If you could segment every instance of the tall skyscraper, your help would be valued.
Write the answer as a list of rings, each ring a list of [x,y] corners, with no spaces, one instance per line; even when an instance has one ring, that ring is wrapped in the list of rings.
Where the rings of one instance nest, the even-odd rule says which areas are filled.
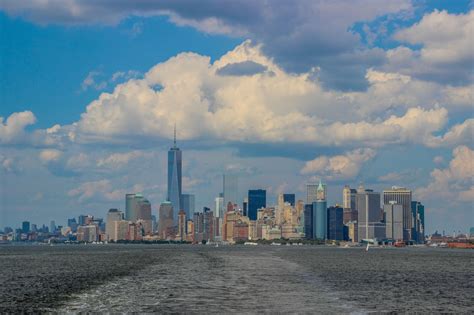
[[[365,239],[375,239],[373,238],[381,239],[385,237],[385,225],[381,222],[380,199],[380,193],[378,193],[368,189],[364,190],[361,187],[356,194],[356,206],[358,213],[358,235],[359,241]]]
[[[307,220],[310,216],[305,214],[305,225],[311,226],[312,232],[312,236],[309,238],[316,239],[325,240],[327,236],[327,212],[326,191],[326,186],[320,181],[318,185],[308,184],[307,187],[307,196],[308,201],[315,200],[310,204],[311,208],[307,208],[312,210],[311,219],[312,220],[311,224],[307,224]],[[305,212],[307,211],[305,208]]]
[[[350,186],[346,185],[345,186],[343,190],[343,208],[348,209],[355,209],[355,201],[356,197],[355,196],[357,192],[357,190],[355,189],[351,189]]]
[[[182,194],[182,210],[184,210],[187,218],[192,218],[193,214],[195,211],[195,195],[193,194]]]
[[[116,234],[115,223],[116,221],[120,221],[123,220],[123,212],[122,212],[117,209],[110,209],[107,214],[106,229],[106,237],[108,241],[112,241],[113,240],[115,241],[119,239]]]
[[[305,238],[308,239],[313,239],[314,232],[313,231],[313,204],[306,204],[304,208],[304,230]]]
[[[224,174],[223,177],[223,185],[224,203],[225,207],[230,201],[233,205],[239,203],[238,192],[238,176],[234,174]]]
[[[125,210],[125,219],[129,221],[135,222],[140,219],[150,221],[151,223],[151,204],[142,194],[136,193],[138,194],[126,194],[125,199],[126,199]]]
[[[424,205],[417,201],[412,201],[411,204],[412,218],[413,222],[412,235],[413,235],[412,239],[416,241],[418,243],[424,243],[425,239],[425,210]]]
[[[137,216],[136,215],[135,213],[134,213],[136,209],[136,203],[135,194],[129,193],[131,194],[126,194],[125,199],[125,219],[128,220],[132,221],[132,218]]]
[[[174,223],[173,222],[173,207],[171,203],[172,202],[166,201],[161,203],[159,210],[158,231],[159,234],[161,238],[165,239],[169,236],[169,232],[173,227]]]
[[[29,233],[30,231],[30,222],[28,221],[23,221],[22,224],[22,233]]]
[[[249,190],[248,193],[248,216],[250,220],[257,220],[257,210],[263,207],[266,207],[266,190],[260,189],[256,189],[258,190]]]
[[[384,204],[384,209],[386,229],[386,238],[391,240],[398,241],[403,240],[403,206],[391,200],[389,204]]]
[[[173,220],[175,226],[178,222],[178,214],[182,207],[182,152],[176,145],[176,127],[175,125],[174,134],[174,143],[172,148],[168,152],[168,183],[167,200],[170,201],[173,207]]]
[[[312,203],[313,211],[313,239],[325,240],[327,236],[327,204],[326,200],[318,200]]]
[[[328,229],[327,234],[327,238],[331,240],[344,240],[344,235],[343,231],[344,227],[343,220],[343,208],[336,206],[332,206],[327,209],[327,227]]]
[[[413,226],[412,219],[411,203],[412,199],[412,191],[406,188],[394,186],[390,189],[383,191],[383,198],[384,204],[390,204],[390,201],[394,201],[398,204],[402,205],[403,209],[403,226],[404,232],[403,240],[407,241],[412,239],[411,234]]]
[[[290,205],[294,207],[295,205],[295,194],[283,194],[283,202],[287,202],[291,204]]]
[[[183,210],[182,209],[179,213],[178,218],[178,234],[179,240],[184,241],[186,240],[186,212]]]
[[[311,204],[317,200],[317,189],[318,185],[316,184],[309,183],[306,185],[307,191],[306,205],[307,204]]]

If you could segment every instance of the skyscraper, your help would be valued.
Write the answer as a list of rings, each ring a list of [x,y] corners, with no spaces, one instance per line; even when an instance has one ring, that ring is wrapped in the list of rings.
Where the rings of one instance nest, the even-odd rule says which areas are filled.
[[[417,201],[412,201],[411,204],[412,218],[413,222],[412,235],[412,239],[416,241],[418,243],[424,243],[425,239],[425,210],[424,205]]]
[[[179,240],[184,241],[186,240],[186,212],[183,210],[182,209],[179,213],[178,218],[178,234]]]
[[[172,148],[168,152],[168,183],[167,200],[172,203],[173,209],[173,220],[175,226],[178,222],[178,214],[182,207],[182,152],[176,145],[176,127],[175,125],[174,134],[174,143]]]
[[[194,212],[195,212],[195,195],[193,194],[182,194],[182,210],[184,210],[187,218],[191,218],[192,217]]]
[[[224,174],[223,177],[223,182],[224,206],[226,206],[230,201],[233,205],[239,203],[238,196],[238,179],[237,175],[233,174]]]
[[[313,221],[314,239],[326,239],[327,235],[327,201],[326,203],[327,186],[321,182],[321,179],[316,190],[316,202],[313,202]]]
[[[305,238],[308,239],[313,239],[314,232],[313,231],[313,204],[306,204],[304,208],[304,228]]]
[[[407,241],[412,239],[411,234],[413,226],[412,219],[411,203],[412,199],[412,192],[408,188],[394,186],[390,189],[383,191],[383,198],[384,204],[390,204],[390,201],[394,201],[398,204],[402,205],[403,209],[403,234],[404,232],[403,240]]]
[[[327,235],[327,204],[326,200],[318,200],[313,202],[312,206],[313,210],[313,218],[312,216],[313,222],[312,226],[313,228],[313,239],[325,240]]]
[[[248,216],[250,220],[257,220],[257,210],[263,207],[266,207],[266,190],[260,189],[256,189],[258,190],[249,190],[248,193]]]
[[[356,195],[356,206],[358,213],[358,235],[359,241],[365,239],[375,239],[373,238],[381,239],[385,237],[385,225],[381,222],[380,199],[380,195],[381,194],[368,189],[364,190],[361,186]]]
[[[355,196],[357,192],[357,190],[355,189],[351,189],[350,186],[346,185],[345,184],[343,191],[343,208],[348,209],[355,209],[355,201],[356,197]]]
[[[391,240],[398,241],[403,240],[403,206],[391,200],[389,204],[384,204],[384,208],[386,229],[386,238]]]
[[[106,229],[106,237],[108,241],[114,240],[118,240],[118,238],[115,232],[116,232],[115,226],[115,222],[123,220],[123,212],[122,212],[117,209],[110,209],[107,214]]]
[[[162,239],[166,238],[169,236],[169,232],[170,230],[173,226],[173,207],[171,203],[172,202],[166,201],[161,203],[159,210],[158,231],[159,234]]]
[[[125,215],[125,219],[130,221],[135,222],[140,219],[150,221],[150,229],[151,227],[151,204],[142,194],[136,193],[138,194],[126,194]]]
[[[128,220],[132,220],[132,217],[136,217],[136,214],[134,213],[136,209],[136,205],[135,194],[126,194],[125,199],[126,199],[125,210],[125,219]]]
[[[317,189],[318,185],[316,184],[309,183],[306,185],[307,191],[307,197],[306,204],[311,204],[317,200]]]
[[[328,229],[327,234],[327,238],[331,240],[344,240],[343,229],[344,228],[343,221],[343,208],[336,206],[332,206],[327,209],[327,227]]]
[[[290,205],[294,207],[295,205],[295,194],[283,194],[283,202],[287,202],[291,204]]]

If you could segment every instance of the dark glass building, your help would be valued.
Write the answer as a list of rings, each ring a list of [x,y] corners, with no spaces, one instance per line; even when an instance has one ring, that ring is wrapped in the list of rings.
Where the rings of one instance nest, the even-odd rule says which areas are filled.
[[[313,239],[313,205],[311,204],[306,204],[304,210],[304,228],[305,238],[308,239]]]
[[[332,206],[327,209],[327,239],[332,240],[344,240],[344,235],[343,212],[343,208],[336,206]]]
[[[258,189],[256,190],[249,190],[248,193],[248,216],[250,220],[257,220],[257,210],[263,207],[266,207],[266,190]]]
[[[29,221],[25,221],[23,222],[22,223],[22,233],[29,233],[30,231],[30,223]]]
[[[295,194],[283,194],[283,201],[286,202],[290,203],[290,205],[294,207],[295,205]]]

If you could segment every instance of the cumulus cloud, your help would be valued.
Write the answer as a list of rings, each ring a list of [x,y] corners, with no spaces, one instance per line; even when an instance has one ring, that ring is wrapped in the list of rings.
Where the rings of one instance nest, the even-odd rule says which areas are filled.
[[[330,157],[328,156],[320,156],[313,160],[306,162],[305,166],[301,170],[301,174],[305,175],[310,174],[315,174],[323,177],[329,180],[340,180],[353,179],[359,172],[364,163],[374,158],[376,154],[376,151],[372,149],[367,148],[365,149],[358,149],[348,152],[343,155],[338,155]]]
[[[450,14],[446,11],[435,11],[427,14],[417,23],[394,34],[394,38],[402,42],[422,46],[420,50],[416,50],[401,46],[391,50],[387,54],[390,68],[427,80],[432,80],[453,85],[465,85],[473,82],[474,77],[472,67],[474,60],[474,46],[472,40],[474,36],[474,9],[464,14]]]
[[[446,169],[434,169],[431,173],[431,181],[426,187],[422,187],[416,190],[415,193],[420,199],[449,201],[455,203],[459,201],[464,201],[473,202],[474,200],[473,188],[474,184],[474,151],[466,146],[458,146],[453,151],[453,157]]]
[[[471,118],[464,121],[463,123],[452,126],[444,135],[435,137],[430,137],[426,144],[431,147],[448,146],[454,146],[464,144],[468,145],[473,143],[474,135],[474,119]]]
[[[182,53],[150,69],[143,79],[132,79],[116,87],[112,93],[102,93],[99,98],[88,105],[80,120],[72,126],[70,138],[78,142],[94,142],[101,141],[125,143],[139,139],[162,138],[172,138],[174,121],[178,126],[178,138],[186,140],[212,139],[233,142],[260,143],[309,143],[313,145],[349,145],[378,146],[394,143],[424,143],[433,138],[432,134],[442,129],[447,122],[447,110],[438,106],[431,106],[427,109],[413,106],[428,96],[409,98],[401,109],[393,110],[399,114],[387,116],[379,107],[399,105],[403,101],[399,95],[401,88],[390,88],[395,84],[405,85],[412,80],[406,76],[369,70],[368,75],[374,87],[364,94],[325,91],[319,83],[308,79],[311,73],[295,74],[287,73],[262,53],[261,46],[246,41],[211,64],[209,57],[191,53]],[[267,72],[241,76],[222,76],[217,72],[228,65],[241,64],[250,60],[267,68]],[[416,94],[416,85],[411,90]],[[389,103],[381,104],[385,98]]]
[[[113,189],[112,184],[109,180],[103,179],[103,180],[87,182],[83,183],[76,188],[69,191],[68,194],[71,197],[77,197],[79,203],[85,202],[95,198],[95,199],[109,201],[117,201],[123,199],[125,194],[125,190]]]
[[[0,144],[12,144],[20,142],[25,141],[25,128],[30,125],[34,124],[36,122],[36,118],[34,114],[30,111],[25,111],[23,112],[16,112],[12,114],[4,121],[4,117],[0,117]]]
[[[47,163],[57,161],[59,160],[63,153],[64,152],[54,149],[45,149],[47,150],[42,150],[39,155],[40,160],[44,163],[46,164]]]
[[[134,160],[143,157],[149,156],[150,154],[140,151],[135,150],[135,151],[128,152],[124,153],[114,153],[104,158],[99,159],[97,162],[97,167],[103,167],[115,169],[119,168],[127,164],[132,160]]]

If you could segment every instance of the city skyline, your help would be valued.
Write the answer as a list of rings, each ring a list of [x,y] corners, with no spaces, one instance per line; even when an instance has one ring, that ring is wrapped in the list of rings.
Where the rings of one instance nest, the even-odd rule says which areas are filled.
[[[163,201],[174,198],[197,210],[214,206],[224,191],[223,176],[227,175],[231,186],[237,186],[237,202],[241,205],[249,190],[264,189],[267,203],[276,203],[278,193],[294,193],[297,200],[307,200],[307,182],[327,184],[327,206],[344,203],[342,192],[345,185],[355,188],[361,183],[382,195],[394,185],[412,190],[412,201],[421,201],[426,210],[426,233],[437,231],[466,231],[474,225],[473,210],[473,77],[471,72],[474,53],[470,40],[474,12],[469,1],[444,2],[406,1],[359,5],[364,10],[315,1],[308,10],[298,10],[298,4],[290,8],[242,1],[243,16],[204,2],[201,14],[191,13],[178,6],[163,3],[131,9],[128,5],[107,8],[105,2],[88,4],[77,2],[77,12],[50,4],[36,6],[34,1],[22,4],[0,1],[1,49],[4,54],[0,68],[0,188],[0,228],[17,225],[24,221],[66,223],[60,221],[83,213],[105,218],[108,209],[117,208],[125,213],[124,195],[141,193],[151,203],[154,216]],[[180,175],[169,177],[169,151],[175,157],[171,166]],[[172,198],[168,189],[170,179],[175,181]],[[407,201],[404,205],[405,222],[411,206]],[[176,137],[180,153],[170,150]],[[317,20],[303,12],[317,13]],[[285,14],[296,17],[289,22]]]

